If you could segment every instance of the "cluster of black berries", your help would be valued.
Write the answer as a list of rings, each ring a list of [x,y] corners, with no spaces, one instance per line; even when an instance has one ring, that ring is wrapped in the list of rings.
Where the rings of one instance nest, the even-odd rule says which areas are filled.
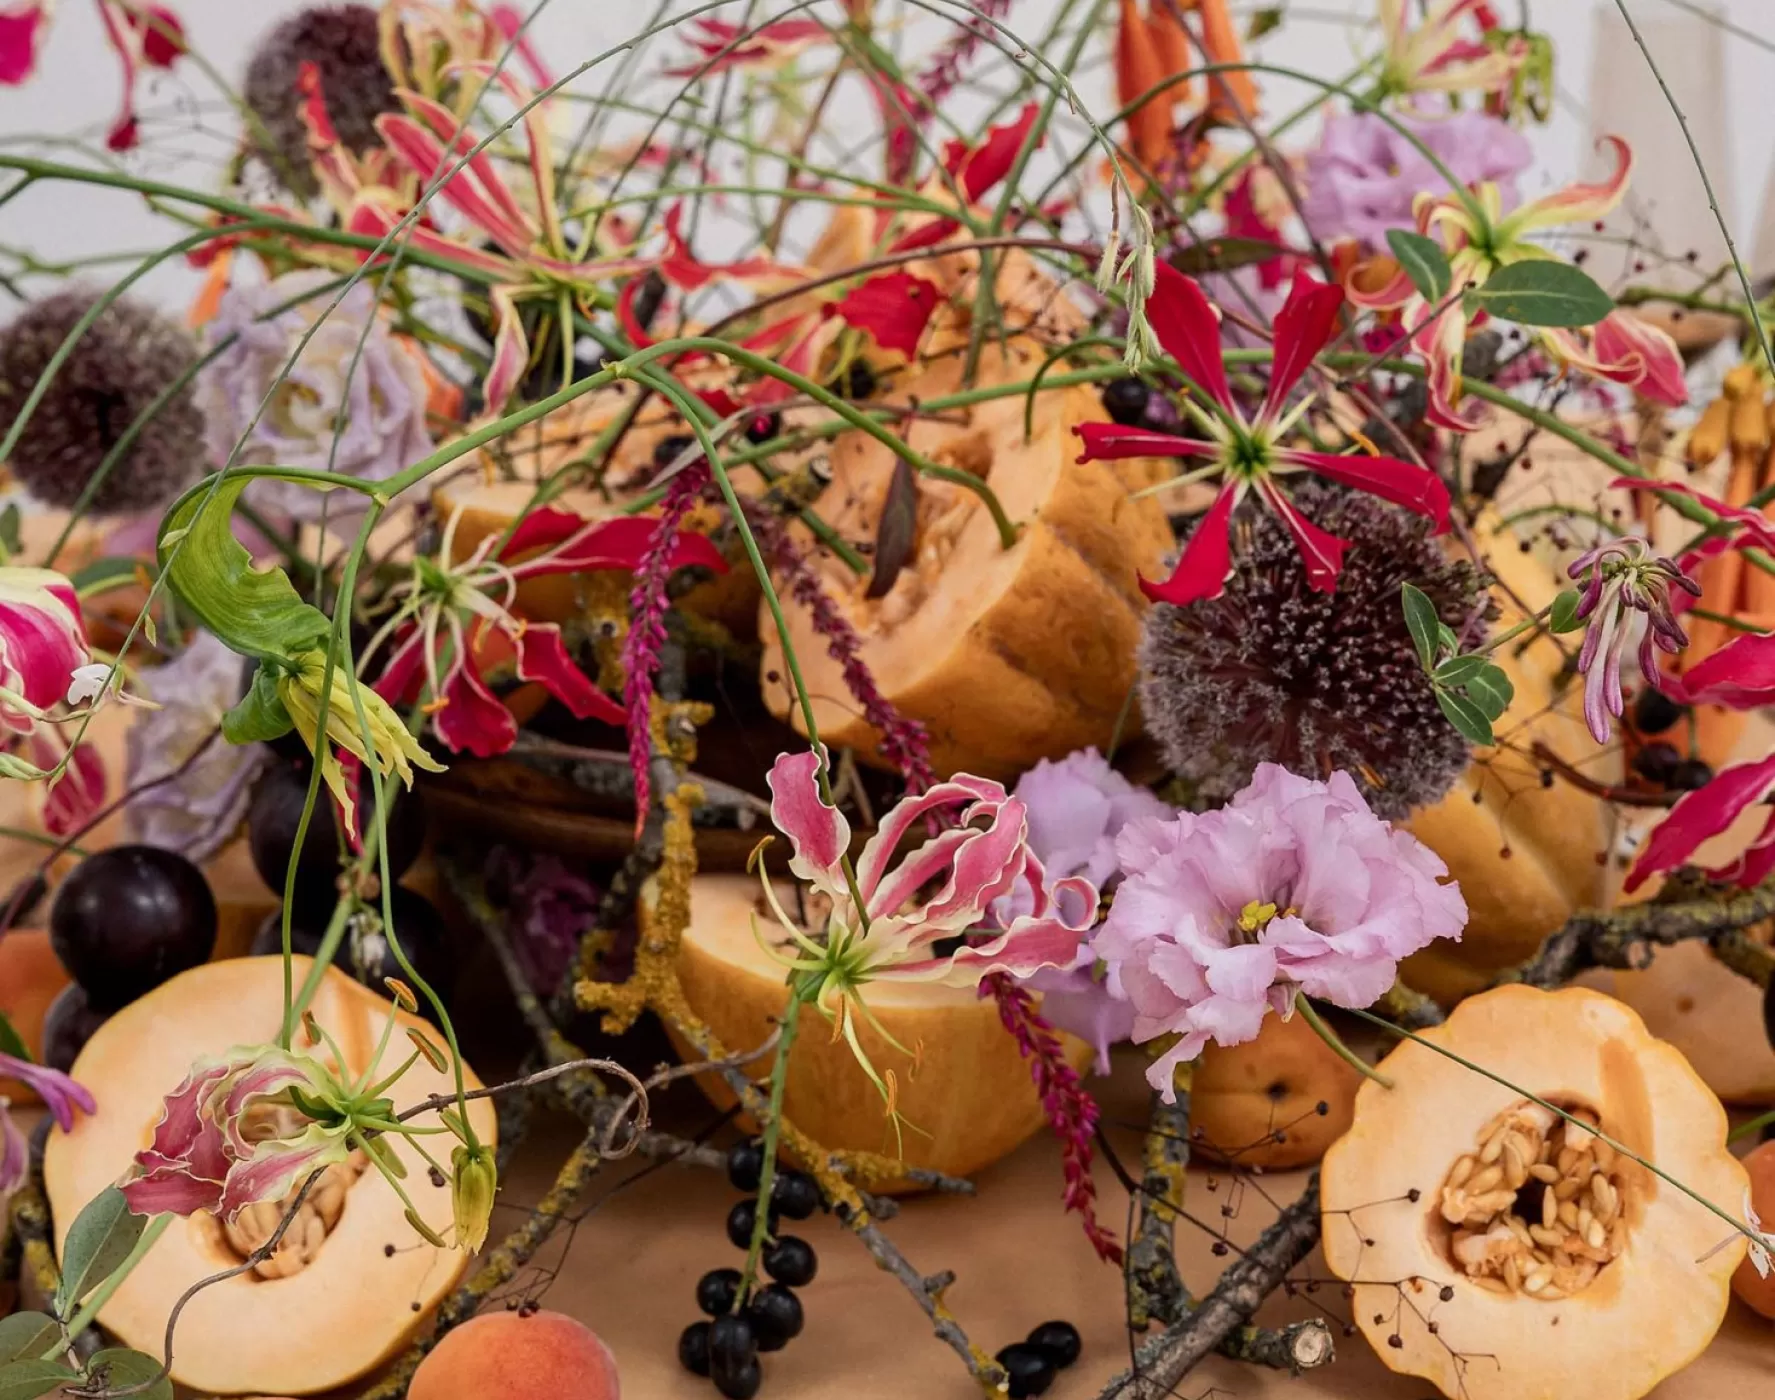
[[[1082,1348],[1081,1335],[1073,1325],[1064,1321],[1049,1321],[1031,1330],[1024,1342],[1010,1345],[1000,1350],[995,1358],[1007,1374],[1007,1394],[1014,1400],[1042,1395],[1050,1388],[1059,1370],[1069,1367],[1078,1359]]]
[[[699,1280],[696,1291],[697,1305],[711,1320],[692,1323],[679,1338],[679,1362],[694,1374],[711,1378],[720,1394],[731,1400],[751,1400],[763,1381],[758,1353],[779,1350],[802,1331],[805,1315],[794,1289],[811,1283],[817,1271],[817,1257],[811,1245],[799,1237],[777,1234],[778,1219],[804,1220],[822,1204],[814,1178],[800,1171],[779,1169],[773,1181],[766,1226],[770,1240],[762,1254],[762,1266],[773,1282],[740,1301],[742,1273],[732,1268],[712,1270]],[[730,1181],[738,1190],[755,1193],[759,1190],[763,1161],[762,1146],[754,1141],[737,1145],[728,1153],[727,1168]],[[728,1239],[739,1249],[749,1250],[757,1217],[756,1195],[736,1203],[726,1219]]]
[[[1692,791],[1705,786],[1714,776],[1711,766],[1698,759],[1686,757],[1675,744],[1664,741],[1646,743],[1634,754],[1633,771],[1648,782],[1671,791]],[[1689,711],[1656,689],[1646,687],[1636,696],[1633,711],[1634,728],[1641,735],[1661,734],[1669,731],[1688,715]]]

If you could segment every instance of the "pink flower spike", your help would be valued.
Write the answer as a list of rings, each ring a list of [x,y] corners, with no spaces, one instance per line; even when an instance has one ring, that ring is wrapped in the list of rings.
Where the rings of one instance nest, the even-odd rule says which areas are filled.
[[[39,0],[39,3],[26,3],[0,11],[0,84],[17,85],[29,79],[35,72],[38,50],[47,25],[50,0]]]
[[[1269,505],[1281,518],[1293,537],[1300,551],[1310,584],[1321,592],[1334,593],[1342,564],[1345,541],[1315,526],[1296,509],[1291,500],[1272,483],[1265,480],[1259,487]]]
[[[1231,571],[1230,532],[1231,514],[1239,499],[1238,487],[1224,486],[1210,509],[1198,523],[1171,575],[1162,583],[1154,584],[1144,578],[1140,580],[1141,591],[1152,601],[1182,607],[1220,595]]]
[[[1319,475],[1383,499],[1433,521],[1435,535],[1448,530],[1451,501],[1447,487],[1433,471],[1391,457],[1348,454],[1331,454],[1282,448],[1278,454],[1282,460],[1305,466]]]
[[[1178,362],[1187,378],[1229,414],[1235,410],[1222,359],[1219,316],[1196,281],[1162,261],[1155,265],[1156,285],[1146,304],[1146,316],[1161,346]]]
[[[1687,862],[1697,848],[1732,825],[1741,813],[1775,792],[1775,755],[1760,760],[1725,768],[1702,788],[1684,794],[1649,836],[1625,882],[1624,889],[1631,894],[1653,874],[1675,869]]]
[[[1335,333],[1345,298],[1341,287],[1318,282],[1303,269],[1296,271],[1288,299],[1274,318],[1274,355],[1270,387],[1260,416],[1269,422],[1279,417],[1291,392]]]
[[[849,898],[841,863],[852,839],[849,824],[841,813],[823,799],[816,777],[827,759],[823,747],[817,752],[811,750],[779,755],[766,779],[772,794],[771,809],[773,823],[789,840],[792,852],[790,868],[795,875],[821,891]]]
[[[900,270],[866,279],[833,305],[833,312],[851,326],[868,332],[883,349],[913,356],[938,301],[938,287],[927,279]]]

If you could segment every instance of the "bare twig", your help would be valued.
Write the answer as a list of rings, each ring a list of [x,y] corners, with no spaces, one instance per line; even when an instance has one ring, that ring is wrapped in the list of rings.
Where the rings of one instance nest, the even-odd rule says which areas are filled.
[[[1153,1092],[1150,1125],[1142,1146],[1144,1171],[1137,1194],[1138,1215],[1126,1259],[1127,1310],[1130,1329],[1143,1330],[1151,1323],[1174,1324],[1186,1314],[1190,1299],[1173,1255],[1175,1223],[1183,1204],[1185,1170],[1189,1162],[1190,1094],[1187,1086],[1178,1086],[1175,1103],[1166,1103],[1158,1091]]]

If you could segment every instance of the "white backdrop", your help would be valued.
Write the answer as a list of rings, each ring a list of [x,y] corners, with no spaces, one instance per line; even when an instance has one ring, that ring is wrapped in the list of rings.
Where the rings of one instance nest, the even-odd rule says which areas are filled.
[[[1540,158],[1529,188],[1570,179],[1585,167],[1595,115],[1639,144],[1646,165],[1637,181],[1640,216],[1651,220],[1669,249],[1697,248],[1706,263],[1723,254],[1666,105],[1622,33],[1597,49],[1598,15],[1618,27],[1613,0],[1526,0],[1534,24],[1556,40],[1561,101],[1553,121],[1532,134]],[[1736,237],[1747,256],[1757,250],[1764,179],[1775,153],[1775,125],[1766,116],[1775,81],[1775,0],[1714,0],[1705,7],[1747,33],[1737,36],[1694,17],[1698,0],[1628,0],[1695,123]],[[114,114],[119,80],[114,58],[103,43],[92,0],[62,0],[36,79],[24,88],[0,88],[0,139],[13,149],[36,144],[26,137],[101,137]],[[35,188],[0,209],[0,244],[27,248],[45,260],[150,248],[174,236],[134,195],[57,184]],[[129,161],[142,173],[194,184],[209,181],[231,148],[233,126],[209,82],[187,62],[144,90],[144,107],[159,134]],[[1374,0],[1290,0],[1291,21],[1260,47],[1264,59],[1333,78],[1347,71],[1374,13]],[[549,63],[562,71],[633,35],[654,8],[654,0],[547,0],[533,30]],[[281,17],[302,7],[297,0],[174,0],[195,45],[237,84],[254,39]],[[144,290],[167,301],[183,301],[192,286],[192,274],[176,267],[151,273]],[[1021,32],[1038,32],[1059,0],[1018,0],[1008,23]],[[1100,69],[1077,77],[1088,104],[1099,113],[1109,108],[1107,75]],[[656,39],[646,63],[654,71],[669,64],[670,42]],[[1760,270],[1775,271],[1775,235],[1761,245]],[[759,2],[753,12],[765,17],[773,7]],[[1493,0],[1508,9],[1523,0]]]

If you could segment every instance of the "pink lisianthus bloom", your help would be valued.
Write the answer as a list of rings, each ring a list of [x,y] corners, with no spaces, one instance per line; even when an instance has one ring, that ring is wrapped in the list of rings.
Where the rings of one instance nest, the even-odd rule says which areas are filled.
[[[1234,508],[1252,492],[1285,523],[1299,548],[1311,586],[1328,593],[1335,590],[1346,542],[1314,525],[1297,509],[1282,485],[1290,474],[1309,472],[1370,494],[1430,519],[1439,531],[1447,528],[1450,500],[1446,485],[1428,469],[1387,456],[1341,455],[1285,445],[1309,401],[1289,402],[1294,390],[1336,331],[1345,300],[1344,292],[1297,272],[1287,301],[1274,318],[1274,356],[1268,393],[1249,418],[1233,398],[1223,359],[1219,315],[1196,282],[1161,261],[1145,314],[1161,346],[1175,359],[1203,401],[1185,399],[1182,404],[1204,436],[1197,438],[1110,423],[1085,423],[1075,429],[1083,441],[1080,463],[1149,456],[1172,456],[1203,460],[1207,464],[1184,479],[1217,479],[1219,493],[1190,539],[1171,576],[1161,583],[1140,580],[1147,597],[1181,607],[1219,595],[1232,568],[1231,535]]]
[[[283,1200],[305,1175],[350,1157],[360,1127],[348,1107],[351,1093],[321,1064],[312,1058],[267,1046],[236,1048],[223,1057],[198,1060],[187,1077],[167,1098],[149,1146],[135,1156],[136,1176],[120,1187],[131,1211],[141,1215],[212,1213],[232,1222],[250,1204]],[[313,1115],[325,1111],[325,1122]]]
[[[0,1077],[18,1080],[38,1095],[48,1108],[58,1127],[65,1132],[74,1128],[76,1110],[90,1114],[96,1112],[97,1106],[92,1094],[65,1073],[4,1053],[0,1053]],[[0,1097],[0,1198],[17,1189],[25,1179],[29,1166],[29,1151],[23,1135],[9,1116],[7,1099]]]
[[[1177,1039],[1150,1067],[1148,1081],[1170,1100],[1175,1066],[1195,1058],[1209,1041],[1227,1047],[1254,1039],[1268,1010],[1288,1016],[1297,992],[1345,1007],[1367,1007],[1393,986],[1399,960],[1442,937],[1458,939],[1467,921],[1467,905],[1441,860],[1415,838],[1373,815],[1348,775],[1340,771],[1323,783],[1297,776],[1276,764],[1262,764],[1247,787],[1219,811],[1132,822],[1116,843],[1125,878],[1092,946],[1134,1005],[1134,1040]]]
[[[782,908],[759,860],[766,898],[795,949],[788,957],[766,948],[797,975],[808,1001],[832,1022],[892,1108],[892,1077],[877,1072],[858,1039],[855,1021],[859,1015],[881,1030],[864,1001],[863,988],[877,981],[928,981],[973,988],[993,972],[1023,978],[1042,968],[1071,966],[1097,906],[1097,893],[1090,881],[1076,876],[1050,882],[1029,846],[1026,806],[996,782],[961,774],[901,801],[884,815],[850,872],[846,868],[851,836],[848,822],[820,791],[819,776],[827,758],[822,750],[780,755],[769,773],[772,819],[791,844],[790,871],[832,904],[824,932],[803,931]],[[895,864],[896,851],[913,827],[929,816],[951,816],[955,821]],[[1001,928],[988,927],[989,910],[1022,886],[1029,905]]]

